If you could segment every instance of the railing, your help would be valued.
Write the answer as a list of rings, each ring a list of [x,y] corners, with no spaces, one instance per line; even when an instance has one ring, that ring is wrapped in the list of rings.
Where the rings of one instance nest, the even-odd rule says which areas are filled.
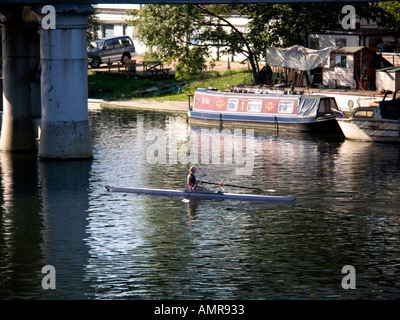
[[[160,61],[143,61],[143,72],[144,76],[151,76],[152,79],[157,78],[162,78],[164,77],[169,78],[169,72],[172,68],[164,68],[163,63]]]

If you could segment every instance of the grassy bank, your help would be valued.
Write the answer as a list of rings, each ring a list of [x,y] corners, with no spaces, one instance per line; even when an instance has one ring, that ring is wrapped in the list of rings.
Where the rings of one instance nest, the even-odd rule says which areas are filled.
[[[248,83],[251,78],[251,72],[242,70],[229,70],[221,72],[210,71],[195,75],[188,81],[184,83],[178,82],[174,79],[170,80],[153,81],[150,79],[138,79],[128,78],[116,73],[98,72],[88,71],[88,86],[89,98],[109,100],[130,100],[139,98],[144,99],[149,98],[149,99],[173,101],[187,101],[187,94],[194,92],[195,88],[200,88],[213,87],[219,89],[228,89],[235,84]]]

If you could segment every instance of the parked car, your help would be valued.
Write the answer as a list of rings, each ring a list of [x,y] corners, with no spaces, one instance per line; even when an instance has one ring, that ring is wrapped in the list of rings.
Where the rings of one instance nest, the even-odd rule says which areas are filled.
[[[111,37],[99,39],[92,42],[88,48],[88,64],[93,68],[97,68],[103,63],[112,63],[116,62],[121,61],[123,64],[131,59],[135,54],[135,47],[132,40],[129,36],[120,36],[116,37]]]
[[[377,52],[380,53],[380,52],[395,53],[400,52],[400,46],[398,42],[399,41],[391,41],[387,42],[384,42],[380,43],[377,47]]]

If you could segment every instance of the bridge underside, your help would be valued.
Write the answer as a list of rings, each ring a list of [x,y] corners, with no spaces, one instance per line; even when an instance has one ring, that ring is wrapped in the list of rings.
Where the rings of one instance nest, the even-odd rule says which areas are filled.
[[[37,152],[40,158],[72,159],[92,157],[92,151],[88,121],[87,102],[87,68],[86,45],[86,27],[87,19],[93,12],[92,6],[85,4],[54,5],[56,12],[56,28],[43,28],[42,20],[48,18],[48,12],[42,13],[42,7],[18,5],[0,5],[0,12],[2,27],[3,104],[0,146],[1,151],[20,152]]]

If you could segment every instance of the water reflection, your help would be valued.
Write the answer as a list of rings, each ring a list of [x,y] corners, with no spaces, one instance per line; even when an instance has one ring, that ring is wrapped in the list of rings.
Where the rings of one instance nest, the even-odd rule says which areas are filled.
[[[312,137],[274,135],[254,132],[254,166],[251,174],[237,174],[238,163],[213,163],[212,158],[218,149],[223,160],[227,131],[213,131],[220,143],[219,148],[206,150],[194,142],[201,140],[201,128],[190,127],[182,116],[121,110],[103,110],[89,114],[95,158],[91,161],[38,162],[34,156],[0,153],[1,182],[0,243],[1,282],[0,293],[1,298],[104,299],[284,299],[399,298],[400,255],[399,240],[400,146],[343,141],[331,141]],[[191,149],[200,160],[208,150],[209,163],[199,163],[198,179],[259,187],[274,195],[296,196],[297,200],[294,207],[272,204],[248,204],[232,201],[193,201],[185,203],[178,199],[158,198],[142,195],[106,193],[105,184],[177,189],[184,188]],[[46,264],[54,265],[57,272],[57,289],[45,291],[41,287],[41,268]],[[342,267],[351,264],[357,270],[357,290],[341,289]],[[155,135],[166,141],[166,152],[153,164],[148,157],[155,144]],[[236,138],[246,145],[244,135]]]
[[[39,196],[39,185],[37,164],[35,155],[25,155],[5,153],[0,153],[1,181],[2,186],[0,216],[0,277],[1,281],[0,292],[0,298],[19,298],[30,297],[32,292],[37,293],[40,286],[38,275],[42,267],[43,253],[41,249],[43,222],[41,214],[42,202]]]
[[[38,167],[41,189],[43,229],[42,234],[43,242],[41,246],[44,257],[44,263],[54,266],[56,270],[57,290],[54,292],[50,291],[46,293],[58,298],[77,299],[85,298],[86,286],[83,282],[84,272],[88,257],[88,249],[85,243],[88,211],[89,207],[88,193],[89,187],[89,174],[91,167],[91,160],[86,161],[40,161]]]
[[[0,234],[1,277],[3,285],[0,290],[0,297],[8,298],[83,298],[85,294],[85,289],[82,285],[82,274],[87,258],[87,250],[83,241],[86,229],[86,219],[88,207],[88,176],[90,168],[90,161],[56,162],[38,162],[35,155],[28,155],[5,153],[0,153],[2,195]],[[44,265],[53,265],[56,270],[56,280],[57,290],[44,290],[40,282],[44,276],[41,271]]]
[[[187,204],[187,211],[190,222],[191,220],[195,220],[197,219],[196,214],[196,209],[197,209],[199,205],[199,201],[195,200],[190,200]]]

